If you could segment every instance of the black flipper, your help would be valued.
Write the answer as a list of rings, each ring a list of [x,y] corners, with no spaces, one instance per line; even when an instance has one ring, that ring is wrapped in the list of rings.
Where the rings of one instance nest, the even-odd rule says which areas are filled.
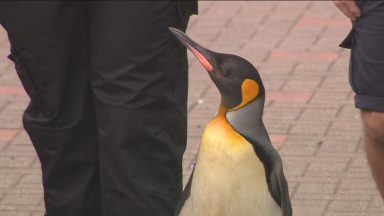
[[[289,194],[287,181],[284,175],[282,161],[277,151],[275,150],[270,141],[266,130],[262,120],[264,101],[264,96],[260,96],[252,102],[238,110],[231,111],[226,114],[226,117],[231,126],[239,133],[250,143],[251,143],[255,152],[262,162],[265,168],[266,178],[268,185],[269,192],[278,205],[282,208],[283,216],[292,216],[292,209]]]
[[[244,136],[247,140],[249,142],[253,145],[255,152],[262,162],[265,168],[266,173],[266,177],[269,191],[270,191],[271,195],[278,205],[282,208],[283,216],[292,216],[292,209],[290,200],[289,196],[288,185],[283,171],[283,167],[281,159],[277,152],[273,148],[271,144],[272,149],[266,148],[262,148],[265,146],[257,143],[249,137]]]
[[[193,170],[187,184],[184,189],[180,198],[177,204],[176,209],[174,215],[175,216],[179,216],[180,213],[185,204],[186,200],[190,197],[191,192],[192,178],[193,180],[194,168]]]

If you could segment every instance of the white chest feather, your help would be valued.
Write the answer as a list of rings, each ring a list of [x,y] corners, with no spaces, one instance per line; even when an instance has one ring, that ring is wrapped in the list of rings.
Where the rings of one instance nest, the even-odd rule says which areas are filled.
[[[272,216],[282,216],[282,210],[273,199],[268,190],[268,186],[266,180],[264,167],[262,163],[256,155],[252,146],[239,134],[235,131],[222,119],[215,119],[209,124],[205,130],[199,152],[192,182],[191,193],[182,210],[180,215],[185,216]]]

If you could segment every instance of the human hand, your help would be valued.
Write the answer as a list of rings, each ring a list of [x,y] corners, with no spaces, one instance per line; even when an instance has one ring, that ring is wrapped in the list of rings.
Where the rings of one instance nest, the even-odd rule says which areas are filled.
[[[355,21],[359,16],[360,18],[361,13],[360,9],[357,6],[354,0],[349,0],[339,1],[333,0],[334,5],[340,9],[345,15],[353,21]]]

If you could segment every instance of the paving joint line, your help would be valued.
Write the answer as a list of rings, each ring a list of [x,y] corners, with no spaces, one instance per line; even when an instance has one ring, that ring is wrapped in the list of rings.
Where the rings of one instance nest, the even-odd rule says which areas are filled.
[[[198,106],[199,103],[197,102],[200,100],[205,96],[209,89],[210,89],[211,85],[207,85],[200,95],[198,100],[193,102],[190,106],[190,109],[188,109],[187,113],[189,113],[197,106]]]

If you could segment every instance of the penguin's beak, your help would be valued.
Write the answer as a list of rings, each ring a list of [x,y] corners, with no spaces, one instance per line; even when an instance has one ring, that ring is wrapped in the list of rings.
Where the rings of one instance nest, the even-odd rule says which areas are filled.
[[[169,30],[181,41],[181,43],[185,46],[195,55],[198,60],[202,65],[208,72],[212,72],[213,71],[213,67],[211,63],[208,59],[210,59],[211,51],[203,47],[194,41],[185,34],[185,33],[178,29],[169,26]]]

